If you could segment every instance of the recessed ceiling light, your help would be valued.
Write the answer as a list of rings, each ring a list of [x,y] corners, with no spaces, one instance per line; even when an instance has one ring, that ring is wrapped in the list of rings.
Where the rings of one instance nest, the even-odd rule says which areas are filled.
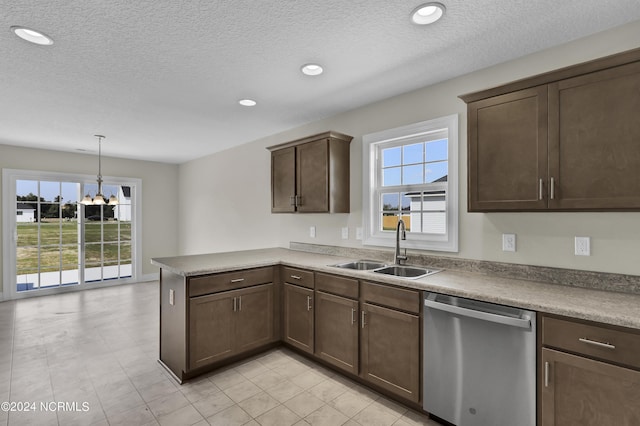
[[[250,107],[254,106],[258,103],[254,100],[250,99],[243,99],[239,101],[239,103],[240,105]]]
[[[433,23],[439,20],[443,15],[445,11],[445,7],[442,3],[430,2],[421,5],[414,9],[411,14],[411,21],[418,25],[425,25]]]
[[[17,36],[29,42],[40,45],[51,45],[54,43],[52,38],[43,33],[35,30],[24,27],[18,26],[12,26],[11,29]]]
[[[310,63],[306,64],[301,67],[302,74],[303,73],[306,75],[312,76],[316,76],[322,74],[323,72],[323,67],[318,64]]]

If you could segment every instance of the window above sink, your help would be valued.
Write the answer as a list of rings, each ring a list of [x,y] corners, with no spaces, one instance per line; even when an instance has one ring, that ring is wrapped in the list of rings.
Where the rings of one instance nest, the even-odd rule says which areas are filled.
[[[458,252],[458,168],[458,118],[456,114],[363,136],[363,203],[364,245],[394,246],[396,224],[400,218],[407,225],[407,240],[404,246],[410,248]]]

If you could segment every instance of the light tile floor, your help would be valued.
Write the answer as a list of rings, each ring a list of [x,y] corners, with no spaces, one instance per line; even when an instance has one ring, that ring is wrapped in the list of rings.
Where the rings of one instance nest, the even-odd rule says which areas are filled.
[[[275,349],[181,385],[177,384],[158,363],[158,282],[151,282],[4,302],[0,303],[0,402],[11,402],[13,411],[0,410],[0,425],[177,425],[181,426],[196,425],[327,425],[374,426],[439,425],[424,416],[410,410],[289,350]]]

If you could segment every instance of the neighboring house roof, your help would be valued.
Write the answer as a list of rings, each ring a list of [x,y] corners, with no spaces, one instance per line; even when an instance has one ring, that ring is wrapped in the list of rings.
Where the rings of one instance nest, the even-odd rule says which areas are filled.
[[[36,209],[32,206],[34,205],[23,203],[18,203],[17,205],[17,209],[22,210],[34,210]]]

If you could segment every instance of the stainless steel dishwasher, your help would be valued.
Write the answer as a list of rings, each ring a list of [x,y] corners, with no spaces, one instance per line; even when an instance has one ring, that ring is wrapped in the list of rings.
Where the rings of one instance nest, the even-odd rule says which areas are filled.
[[[438,417],[459,426],[534,426],[536,422],[536,316],[535,312],[457,297],[425,292],[424,329],[423,401],[424,409]]]

